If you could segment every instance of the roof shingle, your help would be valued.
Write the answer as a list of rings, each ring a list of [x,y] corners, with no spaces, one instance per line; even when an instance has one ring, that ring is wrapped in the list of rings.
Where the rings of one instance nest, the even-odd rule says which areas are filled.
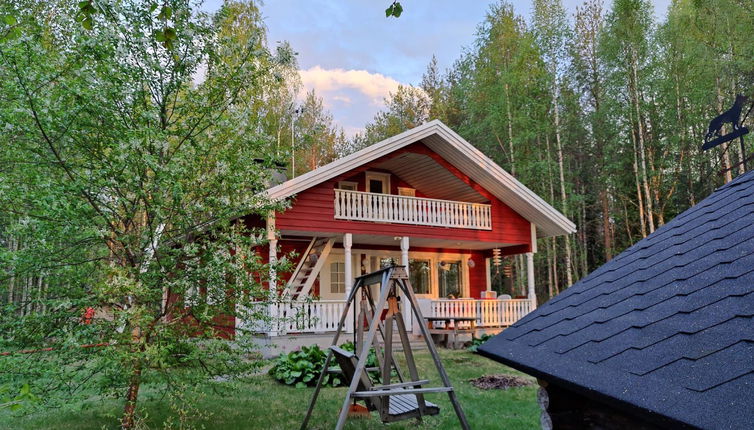
[[[567,387],[629,411],[639,412],[656,421],[706,428],[750,428],[754,422],[754,171],[741,176],[613,259],[482,346],[480,353],[536,376],[560,382]]]

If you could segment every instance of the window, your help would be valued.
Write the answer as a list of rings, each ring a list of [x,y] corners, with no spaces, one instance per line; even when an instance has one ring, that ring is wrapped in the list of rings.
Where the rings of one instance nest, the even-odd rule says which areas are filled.
[[[409,259],[409,279],[415,293],[418,294],[430,294],[430,287],[431,265],[430,260]]]
[[[408,196],[415,197],[417,191],[413,188],[403,187],[398,187],[398,195],[403,196]]]
[[[365,176],[366,182],[366,188],[368,192],[373,193],[390,194],[390,173],[370,172],[366,172]]]
[[[330,266],[330,292],[334,294],[341,294],[345,293],[345,264],[341,262],[333,262]]]
[[[338,182],[338,189],[344,190],[357,191],[358,184],[356,182],[344,181],[340,181],[342,182]]]
[[[496,291],[498,295],[506,294],[514,297],[516,294],[514,290],[513,279],[513,268],[510,259],[502,259],[502,264],[499,266],[495,266],[493,261],[490,262],[489,269],[489,274],[488,274],[492,291]]]
[[[461,261],[443,261],[440,263],[439,278],[439,298],[458,298],[461,294]]]

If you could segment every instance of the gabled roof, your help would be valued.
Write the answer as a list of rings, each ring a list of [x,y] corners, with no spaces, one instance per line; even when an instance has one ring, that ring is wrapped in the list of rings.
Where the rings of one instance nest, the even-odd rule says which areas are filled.
[[[725,185],[706,198],[486,343],[479,351],[484,355],[538,377],[559,383],[582,394],[672,426],[682,424],[705,428],[750,428],[754,422],[754,172],[750,172]]]
[[[269,189],[267,194],[273,199],[286,198],[331,179],[418,141],[422,141],[427,146],[525,218],[536,225],[539,238],[574,233],[576,229],[574,223],[517,180],[439,120],[434,120],[375,144]]]

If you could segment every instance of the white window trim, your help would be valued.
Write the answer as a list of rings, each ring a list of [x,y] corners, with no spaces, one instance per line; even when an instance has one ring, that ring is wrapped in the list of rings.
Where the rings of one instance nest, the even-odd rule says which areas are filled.
[[[388,173],[377,172],[367,171],[365,174],[365,191],[370,193],[370,180],[377,180],[383,182],[383,187],[386,192],[383,194],[390,194],[391,190],[391,186],[390,179],[391,175]]]
[[[349,181],[341,181],[339,182],[338,183],[338,189],[344,190],[343,189],[347,190],[350,188],[344,188],[344,186],[350,187],[354,187],[352,188],[353,192],[358,190],[358,184],[357,182]]]
[[[416,196],[416,190],[415,188],[407,187],[398,187],[398,195],[403,196],[417,197]]]

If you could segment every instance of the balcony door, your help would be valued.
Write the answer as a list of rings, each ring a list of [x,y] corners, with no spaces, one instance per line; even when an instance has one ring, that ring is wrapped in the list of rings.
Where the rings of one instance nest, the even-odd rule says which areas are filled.
[[[366,191],[371,193],[386,194],[390,194],[390,173],[370,172],[366,172]]]

